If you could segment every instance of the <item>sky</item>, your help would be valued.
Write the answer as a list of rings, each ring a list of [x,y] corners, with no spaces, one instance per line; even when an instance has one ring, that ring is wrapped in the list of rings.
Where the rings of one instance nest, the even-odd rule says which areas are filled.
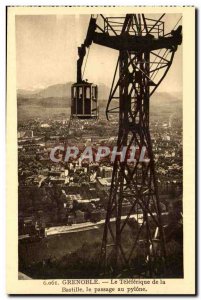
[[[76,62],[78,57],[76,48],[82,44],[86,36],[90,15],[18,15],[16,18],[16,53],[17,87],[19,89],[33,90],[47,87],[54,84],[72,82],[76,82]],[[90,50],[84,76],[85,79],[96,84],[104,84],[110,87],[112,82],[113,76],[118,55],[118,51],[107,48],[96,44],[92,44]],[[175,56],[174,61],[165,79],[160,86],[160,91],[168,91],[170,87],[172,92],[182,92],[182,46],[179,46]],[[165,33],[170,32],[174,27],[182,15],[176,14],[166,14],[163,19],[165,22]],[[145,16],[158,19],[160,15],[152,15]],[[101,22],[98,18],[97,22]]]

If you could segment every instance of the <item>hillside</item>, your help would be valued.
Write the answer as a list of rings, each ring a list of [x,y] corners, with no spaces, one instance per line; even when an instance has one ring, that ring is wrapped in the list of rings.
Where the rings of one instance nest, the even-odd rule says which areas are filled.
[[[17,90],[17,95],[18,99],[32,99],[61,98],[71,98],[71,87],[73,83],[72,82],[68,82],[68,83],[52,85],[46,88],[42,89],[37,89],[34,91],[28,91],[21,89]],[[109,92],[109,88],[105,85],[100,83],[99,88],[99,99],[104,99],[108,96]]]
[[[17,92],[18,120],[37,117],[46,118],[50,118],[56,116],[62,116],[62,118],[68,118],[70,113],[71,99],[71,82],[64,84],[58,84],[47,87],[48,88],[33,91],[19,90]],[[150,113],[152,117],[162,116],[164,114],[168,114],[177,113],[181,118],[182,110],[182,94],[172,94],[161,92],[157,92],[151,97],[150,106]],[[106,107],[107,100],[109,95],[109,88],[104,85],[99,85],[98,95],[100,112],[104,112]],[[110,107],[116,106],[116,102],[112,102]]]

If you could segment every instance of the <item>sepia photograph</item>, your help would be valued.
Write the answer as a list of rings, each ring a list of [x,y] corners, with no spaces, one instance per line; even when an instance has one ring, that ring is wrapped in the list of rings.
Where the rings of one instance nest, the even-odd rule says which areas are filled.
[[[147,7],[144,11],[138,7],[108,10],[99,7],[82,11],[77,8],[67,7],[62,11],[57,8],[25,8],[7,8],[11,11],[14,24],[12,30],[14,54],[12,61],[15,65],[13,76],[16,80],[12,92],[15,98],[15,119],[12,129],[15,133],[16,151],[15,159],[16,167],[16,198],[8,201],[16,202],[16,241],[17,281],[22,283],[42,281],[44,285],[61,285],[58,292],[80,294],[149,294],[149,285],[159,285],[165,295],[166,280],[173,279],[184,281],[186,277],[185,260],[185,238],[189,236],[183,226],[191,217],[192,239],[187,242],[194,250],[193,229],[193,209],[196,200],[191,192],[192,199],[184,197],[184,192],[192,187],[186,188],[184,162],[185,150],[184,145],[186,130],[184,119],[186,110],[184,103],[184,50],[186,10],[163,7],[159,10]],[[184,213],[185,201],[191,201],[192,213]],[[194,8],[188,8],[193,16]],[[192,282],[189,290],[194,291]],[[187,276],[194,276],[191,271]]]

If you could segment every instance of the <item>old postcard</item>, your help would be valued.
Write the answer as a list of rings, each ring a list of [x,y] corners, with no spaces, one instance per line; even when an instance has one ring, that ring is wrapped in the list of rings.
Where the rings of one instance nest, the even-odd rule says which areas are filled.
[[[111,295],[196,294],[195,258],[195,7],[139,7],[7,7],[7,294],[76,294]]]

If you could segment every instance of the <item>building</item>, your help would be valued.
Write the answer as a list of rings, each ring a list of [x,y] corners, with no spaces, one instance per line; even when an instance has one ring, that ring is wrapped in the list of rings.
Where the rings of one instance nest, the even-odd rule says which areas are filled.
[[[108,191],[111,185],[111,178],[105,178],[97,177],[97,188],[101,191]]]

